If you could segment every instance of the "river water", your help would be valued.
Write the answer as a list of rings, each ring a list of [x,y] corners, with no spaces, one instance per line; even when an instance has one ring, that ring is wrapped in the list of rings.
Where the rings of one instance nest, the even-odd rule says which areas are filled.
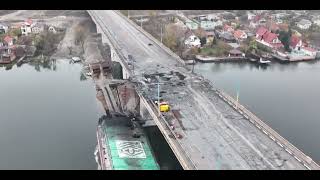
[[[199,63],[195,66],[195,72],[202,75],[213,82],[215,86],[231,95],[235,98],[238,90],[240,103],[246,107],[280,134],[301,150],[306,154],[313,158],[316,162],[320,163],[320,104],[320,61],[303,62],[287,64],[273,63],[269,66],[265,67],[250,63],[209,63],[205,64]]]
[[[98,169],[94,159],[94,151],[96,144],[96,126],[101,113],[95,96],[96,92],[92,81],[80,81],[81,64],[69,64],[69,61],[62,60],[57,62],[56,66],[49,64],[32,64],[34,65],[24,64],[20,67],[14,65],[11,70],[6,70],[5,67],[0,67],[0,158],[0,169]]]

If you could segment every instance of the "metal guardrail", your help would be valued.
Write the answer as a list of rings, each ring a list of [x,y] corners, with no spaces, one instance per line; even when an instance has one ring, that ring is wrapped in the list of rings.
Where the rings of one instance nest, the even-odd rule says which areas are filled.
[[[310,158],[284,138],[275,131],[256,116],[226,93],[223,92],[219,90],[216,90],[216,92],[219,96],[220,97],[241,114],[252,123],[265,134],[287,152],[291,155],[299,162],[309,170],[313,169],[320,170],[320,166]]]

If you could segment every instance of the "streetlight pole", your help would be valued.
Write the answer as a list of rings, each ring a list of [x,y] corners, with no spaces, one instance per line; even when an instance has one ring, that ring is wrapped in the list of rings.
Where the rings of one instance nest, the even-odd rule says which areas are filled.
[[[159,117],[161,112],[160,109],[160,82],[158,81],[157,85],[158,83],[158,111]]]
[[[238,109],[239,101],[239,96],[240,86],[238,81],[236,89],[237,92],[236,97],[236,109]]]
[[[142,14],[140,19],[141,29],[143,28],[142,25]]]

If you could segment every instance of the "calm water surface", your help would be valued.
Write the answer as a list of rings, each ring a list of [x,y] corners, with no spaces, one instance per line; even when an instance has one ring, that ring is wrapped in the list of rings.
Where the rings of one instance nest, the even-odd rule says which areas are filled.
[[[6,70],[5,67],[0,67],[0,144],[0,169],[96,169],[97,167],[94,158],[94,151],[96,143],[96,139],[95,132],[100,110],[95,96],[96,94],[92,81],[80,81],[81,64],[75,64],[71,65],[68,61],[58,61],[55,67],[47,64],[43,66],[24,64],[20,67],[14,65],[11,70]]]
[[[200,63],[195,66],[195,72],[200,74],[213,82],[218,88],[222,89],[234,97],[236,96],[236,92],[239,91],[239,97],[240,103],[246,106],[250,110],[264,121],[281,135],[319,163],[320,161],[320,69],[320,61],[306,62],[287,64],[272,63],[269,67],[263,67],[248,63],[218,63],[202,64]]]

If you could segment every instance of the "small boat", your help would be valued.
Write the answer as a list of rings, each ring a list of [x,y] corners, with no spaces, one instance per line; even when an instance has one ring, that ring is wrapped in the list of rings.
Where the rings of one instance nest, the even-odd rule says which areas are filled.
[[[75,63],[80,62],[82,60],[78,57],[72,57],[72,62]]]
[[[265,59],[261,58],[260,58],[259,63],[262,64],[268,64],[272,61],[268,60]]]

